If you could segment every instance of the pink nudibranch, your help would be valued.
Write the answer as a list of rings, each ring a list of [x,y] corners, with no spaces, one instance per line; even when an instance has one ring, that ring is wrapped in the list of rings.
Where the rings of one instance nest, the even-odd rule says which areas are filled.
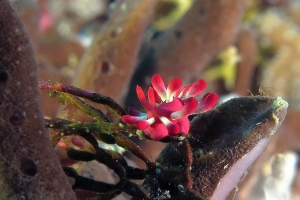
[[[182,81],[178,78],[174,78],[167,87],[165,85],[161,76],[156,74],[151,78],[152,87],[149,87],[148,92],[148,101],[141,87],[137,86],[136,90],[138,97],[146,112],[145,113],[133,108],[129,110],[129,115],[122,116],[122,121],[130,124],[134,124],[138,130],[142,130],[153,140],[160,140],[168,136],[174,136],[181,133],[186,134],[189,132],[190,127],[190,123],[188,116],[194,113],[206,112],[214,107],[218,100],[217,94],[213,93],[206,93],[199,101],[195,98],[200,95],[204,90],[206,86],[206,82],[203,80],[199,80],[193,84],[187,86],[182,89]]]

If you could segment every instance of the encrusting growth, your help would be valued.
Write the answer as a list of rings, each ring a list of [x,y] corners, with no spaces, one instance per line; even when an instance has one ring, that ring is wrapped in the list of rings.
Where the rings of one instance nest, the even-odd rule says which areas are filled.
[[[95,160],[105,165],[114,171],[119,177],[119,181],[116,185],[83,177],[71,167],[64,167],[66,175],[76,179],[72,189],[81,189],[100,193],[106,197],[112,198],[123,192],[136,198],[148,199],[159,198],[181,198],[198,200],[209,199],[216,200],[225,199],[229,192],[235,187],[242,175],[266,147],[270,137],[280,125],[285,116],[288,104],[279,97],[273,98],[256,96],[232,99],[212,109],[217,100],[217,95],[213,93],[208,93],[199,101],[195,99],[204,89],[206,85],[203,79],[193,84],[185,87],[181,91],[181,80],[176,78],[166,87],[161,77],[157,74],[152,77],[152,87],[148,88],[148,102],[144,93],[141,88],[137,86],[137,94],[147,113],[143,113],[135,108],[129,109],[129,115],[112,99],[100,94],[90,92],[74,87],[63,84],[52,85],[44,82],[40,82],[40,88],[46,90],[53,90],[85,113],[94,117],[94,122],[73,122],[61,119],[47,119],[47,128],[57,129],[67,135],[77,135],[83,137],[91,145],[85,145],[77,138],[68,142],[60,141],[58,145],[64,149],[70,159],[85,162]],[[143,138],[170,143],[161,153],[156,162],[152,161],[143,150],[129,139],[127,135],[139,136]],[[143,161],[148,166],[144,169],[129,166],[123,156],[116,152],[103,149],[98,146],[97,140],[109,144],[116,144],[125,149]],[[80,97],[102,104],[116,113],[116,118],[124,120],[125,124],[118,124],[104,118],[97,118],[96,109],[91,106],[87,107],[83,101],[74,101],[68,95]],[[187,116],[198,110],[205,113],[197,114],[191,122],[191,125]],[[142,187],[133,183],[131,179],[145,179]],[[165,117],[170,123],[165,123]],[[141,129],[145,134],[139,133]],[[177,122],[181,120],[185,122]]]

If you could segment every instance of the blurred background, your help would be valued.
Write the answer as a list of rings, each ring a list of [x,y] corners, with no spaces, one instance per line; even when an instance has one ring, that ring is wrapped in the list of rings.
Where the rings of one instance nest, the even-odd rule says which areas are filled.
[[[300,149],[300,6],[299,0],[147,0],[12,0],[13,4],[23,21],[30,37],[38,63],[40,80],[65,83],[112,97],[123,106],[141,108],[135,93],[135,88],[138,84],[146,90],[150,83],[150,77],[155,73],[159,73],[167,83],[175,77],[181,78],[186,85],[200,78],[206,79],[208,85],[206,92],[216,92],[220,97],[220,103],[232,97],[257,95],[280,96],[289,102],[289,109],[286,119],[271,141],[264,153],[260,156],[228,199],[249,200],[277,200],[300,199],[300,176],[298,172],[300,165],[298,160]],[[62,107],[57,98],[49,98],[49,93],[41,92],[41,102],[45,116],[57,116],[75,120],[91,120],[70,105]],[[165,144],[141,141],[133,138],[154,160]],[[129,156],[136,165],[143,167],[142,163]],[[102,177],[95,168],[92,175]]]

